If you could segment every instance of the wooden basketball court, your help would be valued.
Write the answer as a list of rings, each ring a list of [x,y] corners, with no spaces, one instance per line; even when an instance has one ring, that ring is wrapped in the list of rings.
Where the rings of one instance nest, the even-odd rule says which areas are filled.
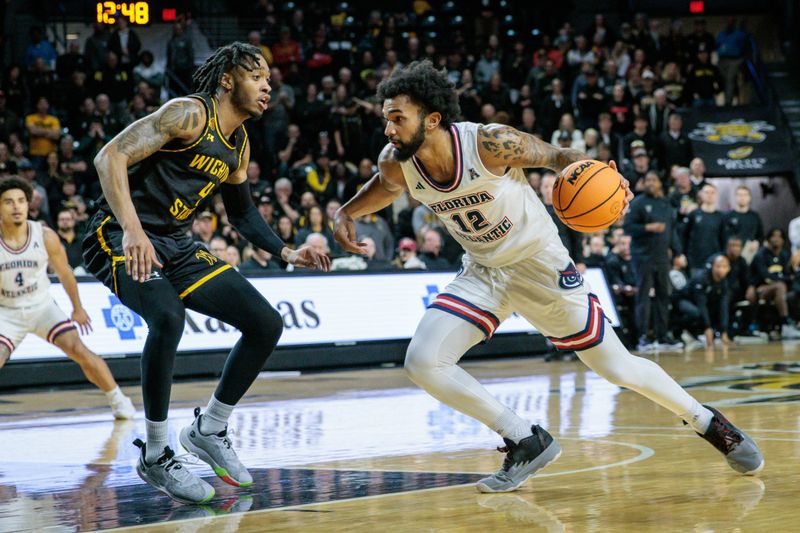
[[[483,496],[474,489],[474,481],[498,468],[504,456],[493,450],[502,440],[480,424],[440,404],[409,382],[400,368],[294,375],[270,375],[258,380],[231,421],[234,443],[256,479],[253,487],[239,490],[222,483],[204,463],[191,466],[215,486],[218,495],[206,506],[178,505],[140,481],[133,470],[138,450],[130,443],[145,430],[141,413],[135,422],[112,423],[101,392],[90,389],[0,394],[0,531],[86,531],[116,529],[165,532],[354,531],[731,532],[790,532],[799,530],[800,460],[800,343],[774,343],[686,354],[662,354],[656,359],[704,402],[710,402],[759,441],[767,463],[759,477],[742,477],[729,468],[721,455],[669,413],[632,392],[608,384],[578,363],[546,363],[539,359],[499,359],[465,364],[492,392],[527,418],[548,428],[563,446],[563,457],[515,493]],[[214,382],[180,383],[173,388],[171,443],[177,451],[177,431],[191,420],[193,407],[205,404]],[[140,408],[138,387],[124,387]]]

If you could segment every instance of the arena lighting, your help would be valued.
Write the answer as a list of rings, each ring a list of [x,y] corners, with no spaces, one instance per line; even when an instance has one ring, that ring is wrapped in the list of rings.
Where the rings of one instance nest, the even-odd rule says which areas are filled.
[[[689,9],[690,13],[695,14],[699,14],[704,12],[704,0],[693,0],[689,2]]]
[[[163,8],[162,11],[162,20],[165,22],[170,22],[175,21],[177,16],[175,8]]]

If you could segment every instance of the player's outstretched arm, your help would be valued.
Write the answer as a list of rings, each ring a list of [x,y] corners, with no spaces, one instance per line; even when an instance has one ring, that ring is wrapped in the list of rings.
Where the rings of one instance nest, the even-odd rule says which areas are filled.
[[[83,308],[78,291],[76,280],[67,259],[66,253],[57,234],[49,228],[43,226],[43,237],[46,250],[48,254],[48,261],[50,266],[58,278],[71,301],[73,308],[71,319],[78,324],[82,334],[87,334],[92,330],[90,318]]]
[[[379,171],[358,191],[356,195],[337,211],[334,220],[334,237],[344,250],[352,253],[365,254],[365,244],[357,241],[354,219],[359,217],[377,212],[392,204],[406,189],[405,181],[399,164],[394,157],[394,149],[388,143],[379,156]]]
[[[160,266],[154,249],[142,228],[131,199],[127,168],[153,154],[168,142],[175,139],[192,141],[200,135],[205,125],[205,108],[198,100],[191,98],[178,98],[168,102],[157,111],[131,124],[104,146],[94,159],[103,193],[114,215],[124,231],[123,244],[126,271],[134,280],[145,281],[149,276],[153,265]]]
[[[503,175],[508,167],[517,168],[548,168],[560,173],[563,168],[576,161],[588,158],[584,152],[569,148],[558,148],[532,135],[521,132],[509,126],[498,124],[481,125],[478,131],[478,148],[481,159],[488,170],[495,174]]]
[[[486,169],[497,175],[504,175],[507,168],[548,168],[560,173],[564,168],[574,162],[587,159],[586,153],[574,149],[556,147],[532,135],[521,132],[509,126],[498,124],[481,125],[478,131],[478,148],[480,157]],[[620,176],[626,195],[620,217],[625,215],[634,196],[630,189],[628,180]],[[614,161],[610,161],[608,166],[617,171],[617,167]]]
[[[313,247],[305,246],[293,251],[285,246],[284,242],[263,219],[254,204],[247,179],[246,170],[249,163],[250,147],[249,140],[245,145],[239,166],[221,187],[221,192],[227,215],[230,222],[245,238],[256,246],[282,258],[286,262],[299,266],[315,268],[326,272],[330,270],[330,259],[327,255],[317,252]]]

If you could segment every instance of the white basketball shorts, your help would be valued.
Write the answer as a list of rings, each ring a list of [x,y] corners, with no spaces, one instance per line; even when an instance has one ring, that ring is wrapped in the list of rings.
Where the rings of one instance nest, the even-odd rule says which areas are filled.
[[[563,350],[583,350],[598,345],[603,339],[607,320],[598,300],[576,269],[565,248],[559,242],[551,244],[534,256],[503,267],[491,268],[476,263],[466,254],[462,269],[457,276],[428,306],[457,316],[475,325],[489,338],[503,320],[515,312],[530,322],[539,332],[548,337],[557,348]]]
[[[76,329],[74,324],[53,300],[49,300],[40,305],[28,308],[13,308],[0,306],[0,344],[5,345],[12,353],[23,340],[28,333],[33,333],[52,344],[58,336],[68,331]]]

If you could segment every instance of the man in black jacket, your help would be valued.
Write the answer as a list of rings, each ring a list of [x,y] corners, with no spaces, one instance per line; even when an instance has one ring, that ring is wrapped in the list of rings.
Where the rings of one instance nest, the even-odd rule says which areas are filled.
[[[633,200],[624,223],[625,232],[632,237],[632,258],[637,280],[636,315],[638,319],[639,351],[654,351],[660,349],[677,349],[680,345],[668,330],[667,325],[668,320],[670,252],[679,258],[678,263],[685,265],[681,245],[675,230],[675,214],[664,195],[661,177],[654,170],[645,176],[645,194],[639,196]],[[654,329],[656,337],[656,343],[648,343],[648,334],[650,327],[651,305],[650,292],[652,288],[655,293]]]
[[[604,271],[612,292],[613,298],[621,317],[624,330],[635,332],[635,311],[637,279],[633,268],[631,252],[631,236],[622,234],[617,244],[616,251],[609,254],[606,259]]]
[[[735,200],[736,204],[733,210],[727,213],[725,217],[725,233],[726,239],[736,235],[741,238],[745,247],[743,254],[747,260],[751,260],[760,247],[760,243],[764,238],[762,221],[760,215],[751,209],[752,194],[749,188],[745,186],[738,186],[735,192]]]
[[[791,339],[800,338],[800,332],[794,325],[788,313],[787,294],[788,288],[791,284],[792,270],[790,263],[790,254],[784,246],[786,238],[782,229],[772,228],[767,235],[767,244],[757,252],[751,264],[752,283],[756,286],[756,297],[774,303],[782,320],[781,336],[785,339]]]
[[[698,197],[700,201],[700,206],[689,214],[686,224],[683,245],[689,264],[691,277],[695,277],[705,269],[708,258],[712,255],[723,251],[723,243],[725,215],[717,210],[717,201],[718,195],[716,187],[707,182],[700,190]]]
[[[687,168],[693,156],[693,151],[690,139],[682,130],[682,116],[674,112],[669,115],[667,129],[660,134],[658,140],[658,163],[660,167],[669,173],[674,165]]]

